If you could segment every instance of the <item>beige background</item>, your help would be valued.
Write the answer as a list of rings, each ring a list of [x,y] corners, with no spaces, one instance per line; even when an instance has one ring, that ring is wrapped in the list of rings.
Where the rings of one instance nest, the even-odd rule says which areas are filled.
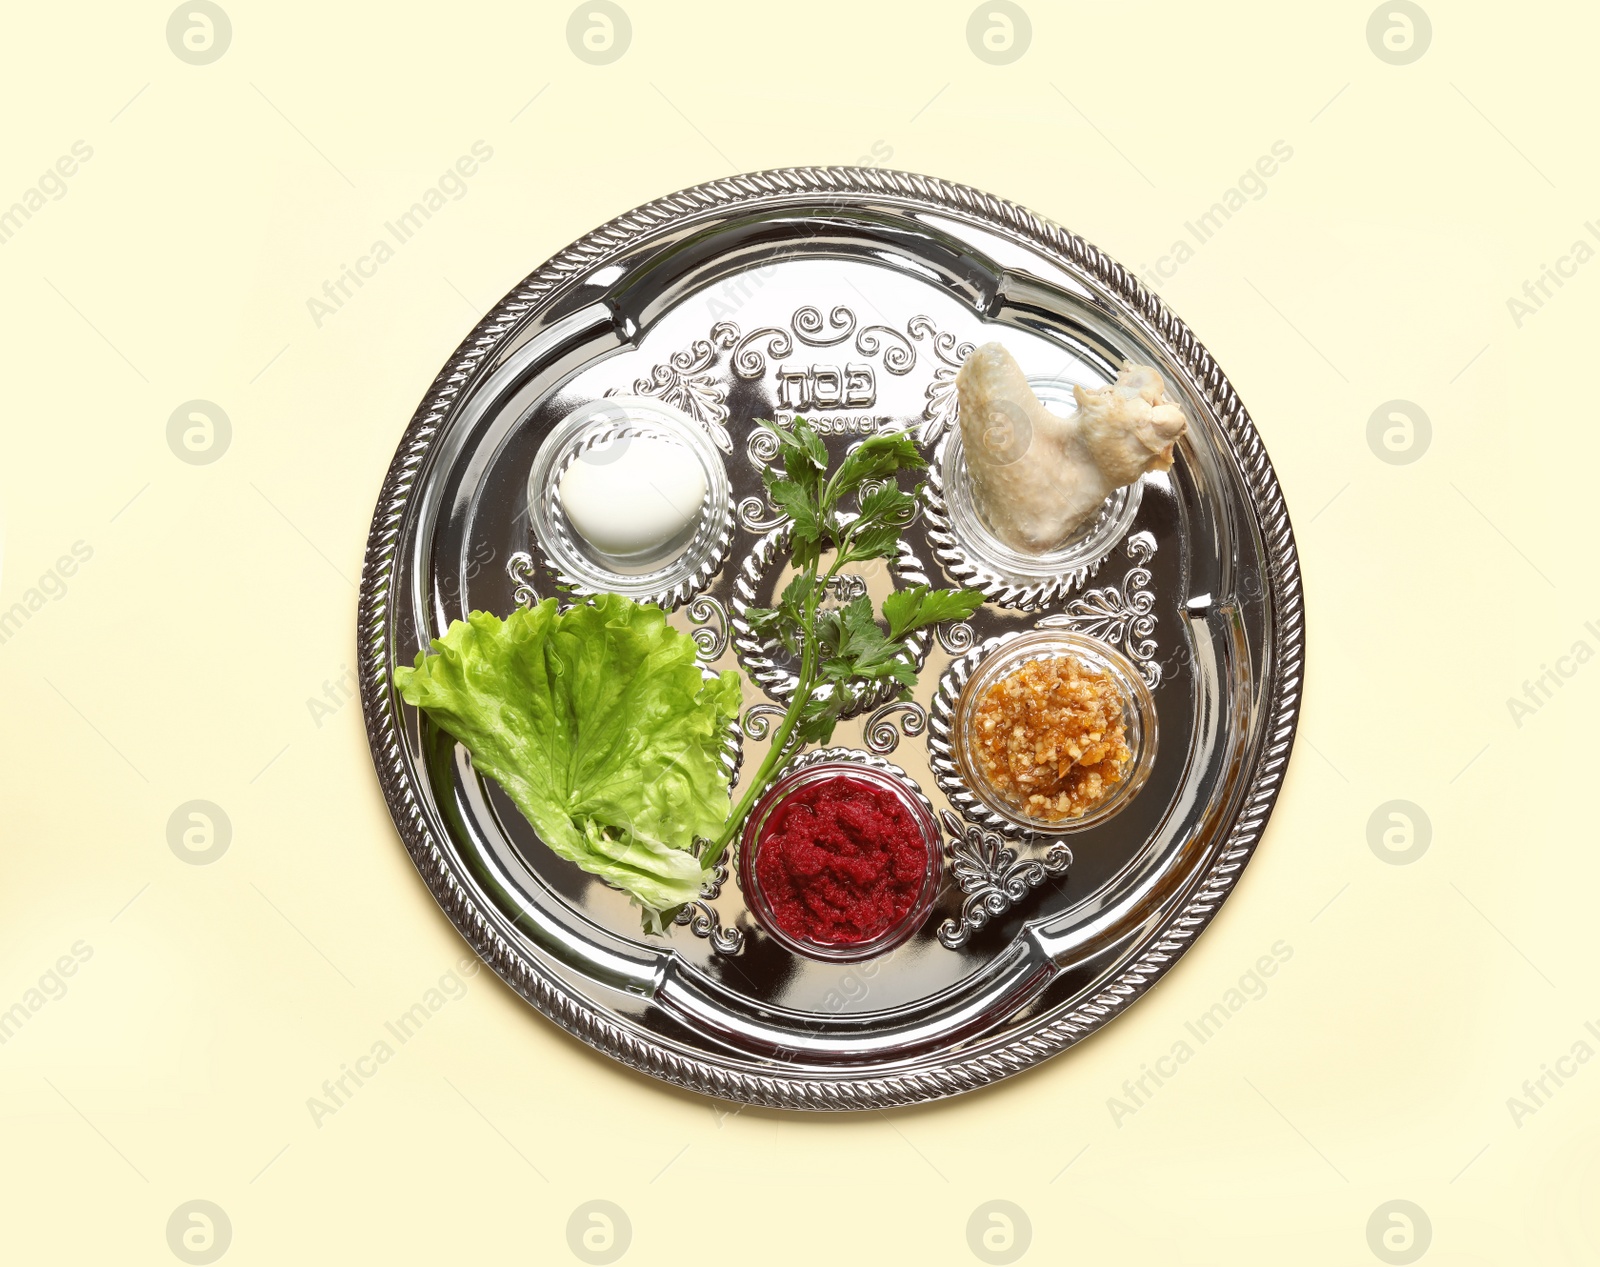
[[[995,1197],[1027,1212],[1033,1262],[1374,1263],[1366,1223],[1391,1198],[1419,1204],[1432,1226],[1431,1263],[1600,1260],[1600,1062],[1585,1065],[1520,1122],[1506,1103],[1600,1022],[1592,930],[1595,665],[1585,664],[1519,726],[1506,702],[1581,638],[1600,650],[1590,499],[1593,350],[1600,264],[1585,259],[1520,327],[1506,304],[1600,220],[1591,57],[1600,23],[1586,6],[1427,3],[1432,43],[1411,65],[1388,65],[1368,47],[1368,3],[1027,5],[1032,43],[1012,65],[986,65],[967,46],[968,4],[755,6],[626,0],[633,40],[614,64],[587,65],[568,46],[566,5],[340,6],[226,0],[232,43],[211,65],[187,65],[168,48],[164,5],[12,6],[0,55],[0,209],[82,139],[94,154],[1,248],[3,611],[81,542],[93,555],[2,644],[0,1006],[28,1013],[0,1049],[0,1205],[9,1262],[170,1263],[168,1215],[194,1197],[217,1203],[233,1225],[227,1262],[569,1261],[567,1218],[590,1198],[616,1202],[633,1227],[628,1261],[970,1261],[968,1215]],[[649,198],[740,169],[867,160],[966,181],[1051,215],[1142,272],[1278,140],[1293,158],[1160,289],[1224,365],[1267,438],[1295,518],[1309,601],[1310,665],[1299,746],[1266,841],[1216,923],[1154,993],[1101,1035],[1022,1078],[942,1106],[840,1119],[728,1108],[652,1083],[573,1043],[483,972],[335,1114],[315,1124],[306,1105],[465,953],[400,848],[376,788],[356,704],[316,723],[307,704],[351,664],[356,577],[377,486],[405,422],[436,371],[483,309],[572,237]],[[494,150],[466,190],[319,329],[306,303],[478,139]],[[1281,939],[1293,955],[1256,998],[1130,1117],[1107,1105]],[[209,466],[179,462],[165,440],[169,413],[198,397],[227,411],[232,444]],[[191,866],[167,847],[168,816],[195,797],[223,807],[233,840],[218,862]],[[1369,415],[1397,397],[1427,412],[1433,440],[1412,464],[1381,462],[1366,442]],[[1399,797],[1425,810],[1433,842],[1414,864],[1384,862],[1367,844],[1374,808]],[[65,994],[30,1011],[28,990],[82,942]]]

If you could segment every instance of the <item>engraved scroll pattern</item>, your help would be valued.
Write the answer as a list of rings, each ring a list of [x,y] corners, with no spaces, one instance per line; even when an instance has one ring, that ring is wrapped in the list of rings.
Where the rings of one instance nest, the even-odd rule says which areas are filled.
[[[632,394],[654,397],[676,407],[701,424],[722,451],[730,454],[735,450],[728,428],[728,383],[715,372],[722,351],[729,351],[729,365],[738,377],[749,380],[766,374],[769,360],[791,355],[797,342],[810,347],[835,347],[854,337],[855,352],[866,357],[880,357],[885,370],[896,377],[908,374],[918,363],[918,346],[925,339],[939,364],[928,390],[929,406],[919,439],[927,440],[947,427],[955,412],[954,374],[973,344],[956,342],[954,335],[939,333],[930,318],[920,314],[909,319],[904,332],[879,323],[858,328],[858,316],[846,305],[834,305],[826,316],[815,305],[802,305],[791,314],[787,327],[770,324],[744,333],[736,323],[724,320],[713,324],[706,339],[697,339],[633,382]],[[766,532],[787,521],[760,497],[743,498],[736,507],[737,520],[748,532]],[[758,471],[771,463],[779,451],[775,436],[756,430],[746,440],[746,457]],[[838,385],[841,403],[849,403],[852,382],[849,367]]]
[[[1124,547],[1134,566],[1125,574],[1121,586],[1096,587],[1068,605],[1066,612],[1041,618],[1040,627],[1068,628],[1121,647],[1149,687],[1155,688],[1162,678],[1162,666],[1157,659],[1155,596],[1150,587],[1152,574],[1147,564],[1157,550],[1152,534],[1142,531],[1130,536]]]
[[[936,933],[941,943],[949,949],[959,949],[993,919],[1005,913],[1051,876],[1065,876],[1073,860],[1071,848],[1059,840],[1051,845],[1040,859],[1018,857],[1017,852],[1004,844],[1000,836],[975,824],[964,824],[954,812],[946,810],[942,817],[950,839],[946,850],[951,872],[965,896],[960,918],[945,918]]]

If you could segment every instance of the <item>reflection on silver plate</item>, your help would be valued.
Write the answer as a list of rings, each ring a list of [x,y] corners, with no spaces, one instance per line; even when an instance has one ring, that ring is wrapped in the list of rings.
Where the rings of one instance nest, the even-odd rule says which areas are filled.
[[[1302,674],[1303,618],[1297,558],[1284,501],[1258,435],[1224,375],[1192,334],[1126,271],[1077,237],[1011,203],[932,178],[864,168],[783,169],[709,183],[637,208],[584,237],[536,270],[480,323],[441,372],[406,431],[381,492],[366,552],[358,630],[364,716],[379,778],[398,830],[430,890],[476,951],[541,1012],[588,1043],[634,1068],[711,1096],[797,1109],[861,1109],[933,1099],[978,1088],[1045,1060],[1118,1015],[1180,956],[1234,886],[1272,810],[1293,739]],[[751,421],[805,414],[824,435],[833,460],[875,430],[908,429],[930,458],[955,421],[954,374],[974,344],[1002,340],[1030,375],[1103,385],[1126,357],[1158,367],[1192,422],[1172,471],[1145,477],[1134,521],[1091,581],[1083,576],[935,631],[912,701],[883,703],[840,725],[834,744],[893,756],[939,811],[954,864],[927,923],[899,948],[861,964],[832,964],[791,955],[754,925],[735,882],[717,884],[665,938],[645,938],[625,897],[550,854],[498,789],[475,775],[464,753],[395,697],[388,672],[472,608],[500,612],[565,590],[528,526],[524,485],[541,440],[572,408],[614,394],[654,396],[694,419],[726,462],[735,514],[727,560],[671,622],[695,635],[707,670],[736,666],[735,585],[753,549],[784,520],[766,501],[758,470],[772,455]],[[1147,784],[1119,815],[1072,837],[1070,872],[1035,839],[999,842],[957,827],[937,766],[936,690],[954,661],[990,638],[1055,625],[1081,629],[1123,648],[1153,690],[1161,743]],[[959,539],[935,543],[926,515],[903,538],[932,585],[952,584],[966,563]],[[776,707],[747,685],[743,761],[760,761]]]

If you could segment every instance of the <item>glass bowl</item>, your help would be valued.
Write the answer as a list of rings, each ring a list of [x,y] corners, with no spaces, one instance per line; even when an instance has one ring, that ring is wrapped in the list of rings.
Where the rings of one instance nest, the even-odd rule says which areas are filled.
[[[1009,583],[1025,586],[1057,581],[1065,574],[1084,572],[1104,558],[1131,527],[1142,500],[1142,480],[1118,489],[1105,499],[1098,513],[1057,546],[1040,554],[1018,551],[999,539],[984,519],[973,499],[959,424],[951,429],[941,458],[941,481],[952,530],[973,559]],[[1052,412],[1066,416],[1077,409],[1072,383],[1061,379],[1032,377],[1026,380],[1038,398]],[[1019,445],[1014,460],[1026,461],[1026,447]]]
[[[739,881],[752,915],[773,940],[796,954],[833,962],[853,962],[879,955],[905,942],[926,921],[936,898],[943,869],[942,840],[931,810],[905,778],[852,760],[830,760],[789,771],[771,786],[753,810],[742,834],[738,863]],[[844,779],[889,794],[913,818],[926,849],[927,863],[919,893],[905,914],[871,939],[852,942],[828,942],[803,938],[784,929],[778,922],[759,880],[758,865],[771,817],[794,792],[823,782]]]
[[[528,479],[528,508],[534,537],[556,570],[581,589],[594,592],[615,592],[637,600],[671,601],[671,596],[702,583],[715,571],[731,540],[730,483],[724,459],[702,427],[682,412],[654,398],[619,395],[598,399],[575,409],[553,428],[538,450]],[[650,552],[625,556],[607,555],[578,534],[561,505],[560,483],[573,462],[613,462],[629,441],[639,438],[664,439],[682,445],[701,467],[706,489],[700,512],[677,537]]]
[[[1156,710],[1149,688],[1128,659],[1104,641],[1066,630],[1037,630],[1003,642],[979,664],[957,699],[952,722],[952,746],[962,780],[985,805],[1007,820],[1037,834],[1064,834],[1102,823],[1125,807],[1146,781],[1153,765],[1157,744]],[[977,709],[992,686],[1029,661],[1047,661],[1067,657],[1110,675],[1120,695],[1129,756],[1123,779],[1100,802],[1075,817],[1050,821],[1030,816],[996,791],[984,774],[977,747],[974,721]]]

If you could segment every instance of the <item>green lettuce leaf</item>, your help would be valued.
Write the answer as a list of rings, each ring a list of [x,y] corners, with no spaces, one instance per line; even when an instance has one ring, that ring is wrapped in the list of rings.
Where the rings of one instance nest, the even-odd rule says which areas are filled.
[[[555,853],[628,892],[648,912],[665,912],[697,897],[708,874],[691,852],[697,837],[715,838],[729,815],[729,785],[719,760],[727,729],[741,707],[740,680],[732,671],[708,681],[697,665],[693,639],[669,627],[661,610],[612,594],[558,613],[554,598],[504,619],[480,611],[454,623],[411,668],[396,667],[394,682],[406,702],[418,707],[469,750],[474,768],[499,784]]]

